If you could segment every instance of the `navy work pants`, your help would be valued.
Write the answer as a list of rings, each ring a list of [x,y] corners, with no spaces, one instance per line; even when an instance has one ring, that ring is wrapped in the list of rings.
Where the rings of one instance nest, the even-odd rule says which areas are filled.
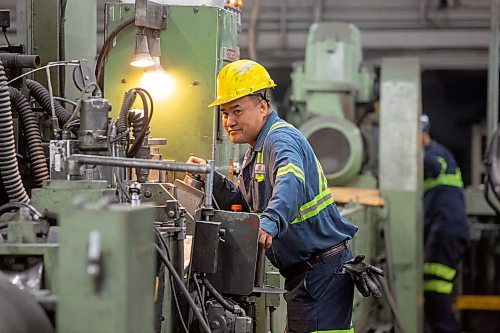
[[[350,275],[340,273],[342,264],[353,257],[349,247],[343,251],[324,259],[313,265],[312,269],[295,277],[287,278],[285,282],[285,288],[287,292],[284,296],[287,303],[287,318],[288,332],[293,333],[318,332],[324,331],[349,330],[353,332],[351,319],[352,313],[354,290],[354,284]]]
[[[437,232],[427,239],[425,246],[424,281],[424,308],[426,320],[431,329],[431,333],[456,333],[460,332],[459,324],[452,309],[453,303],[452,289],[457,267],[465,252],[467,244],[467,239],[461,235],[454,235],[450,233]]]

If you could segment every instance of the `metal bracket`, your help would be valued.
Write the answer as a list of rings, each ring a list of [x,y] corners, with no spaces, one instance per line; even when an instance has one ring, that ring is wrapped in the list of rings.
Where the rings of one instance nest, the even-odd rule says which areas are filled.
[[[152,1],[146,0],[136,0],[136,4],[135,25],[139,27],[144,27],[152,29],[161,30],[165,30],[167,27],[168,10],[168,6],[157,3]]]

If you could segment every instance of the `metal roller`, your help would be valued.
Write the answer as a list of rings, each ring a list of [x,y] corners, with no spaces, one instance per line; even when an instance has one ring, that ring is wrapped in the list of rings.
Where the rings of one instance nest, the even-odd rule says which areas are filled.
[[[43,333],[54,333],[54,330],[47,316],[40,305],[36,301],[32,295],[11,284],[7,279],[0,274],[0,332],[32,333],[32,332]]]
[[[312,147],[322,166],[326,177],[331,185],[341,185],[346,183],[358,174],[362,166],[363,152],[363,145],[360,131],[357,126],[345,119],[337,117],[332,117],[320,116],[312,119],[304,123],[299,129],[308,140]]]

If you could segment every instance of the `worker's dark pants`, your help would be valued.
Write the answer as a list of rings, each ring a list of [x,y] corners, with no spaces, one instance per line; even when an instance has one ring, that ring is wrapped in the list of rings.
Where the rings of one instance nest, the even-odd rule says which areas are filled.
[[[442,233],[438,233],[438,235],[434,234],[428,239],[425,245],[424,284],[424,293],[425,299],[424,308],[427,323],[433,333],[456,333],[460,332],[459,324],[452,309],[453,301],[452,289],[457,267],[463,256],[466,249],[467,241],[463,236]]]
[[[425,313],[427,321],[432,333],[456,333],[460,332],[458,323],[452,310],[453,300],[453,296],[450,294],[424,291],[425,299]]]
[[[287,278],[285,282],[285,288],[288,292],[284,296],[287,303],[288,332],[310,332],[330,330],[348,330],[352,329],[351,317],[353,304],[354,286],[351,275],[340,273],[342,264],[353,257],[349,247],[340,253],[322,260],[314,265],[311,270],[294,277]]]

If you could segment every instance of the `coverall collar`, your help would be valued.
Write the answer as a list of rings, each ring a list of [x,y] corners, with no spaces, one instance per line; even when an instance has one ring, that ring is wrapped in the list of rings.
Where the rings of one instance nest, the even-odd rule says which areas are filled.
[[[268,116],[264,125],[261,130],[259,134],[255,145],[253,148],[254,151],[261,151],[266,137],[268,132],[269,132],[270,128],[276,121],[279,117],[276,111],[272,111]]]

